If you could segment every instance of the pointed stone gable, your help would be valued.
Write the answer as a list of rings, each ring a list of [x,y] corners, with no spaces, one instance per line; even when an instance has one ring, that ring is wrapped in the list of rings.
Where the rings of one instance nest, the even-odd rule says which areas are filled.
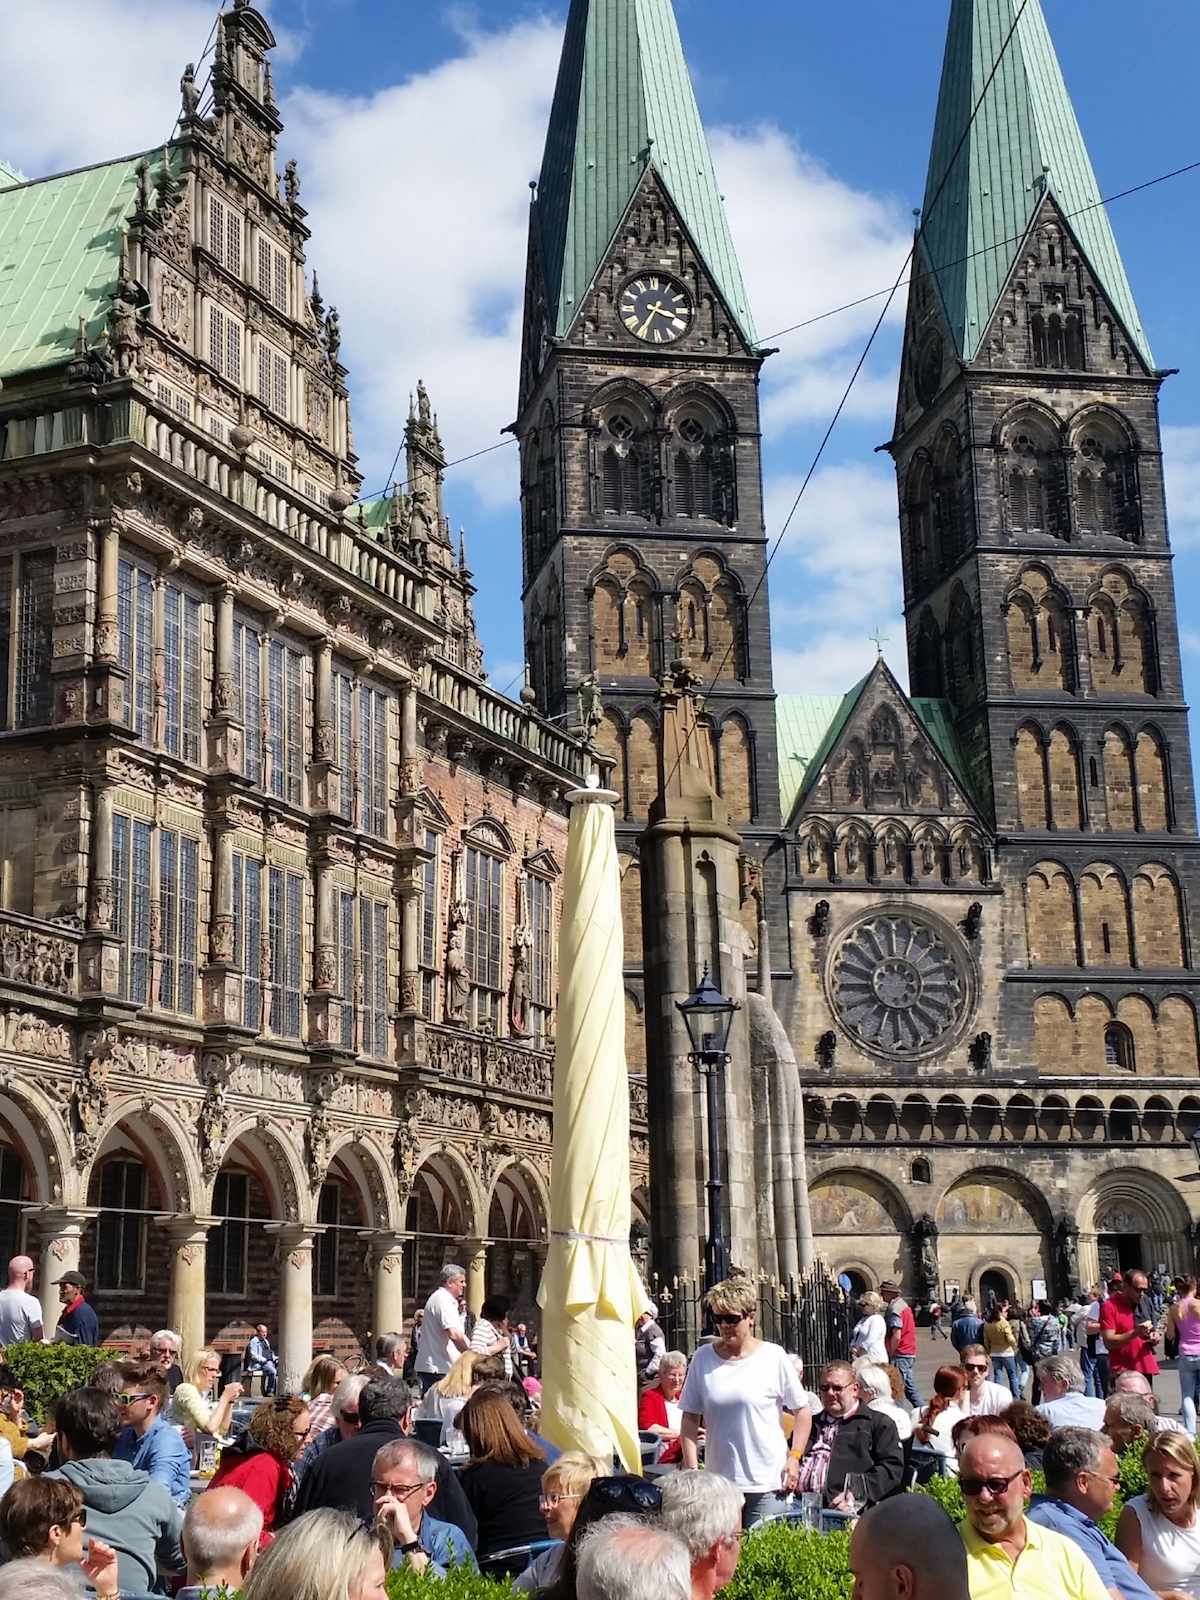
[[[670,0],[572,0],[540,179],[532,217],[532,234],[550,336],[565,337],[576,320],[581,306],[616,237],[645,170],[653,168],[747,345],[754,346],[756,336]]]
[[[929,714],[925,720],[881,660],[862,684],[856,700],[841,709],[810,766],[791,817],[794,826],[813,815],[829,818],[855,815],[870,820],[891,816],[977,819],[978,811],[966,783],[965,765],[946,720],[933,714],[938,702],[921,704]],[[937,729],[947,747],[941,748],[926,722]]]
[[[1010,279],[1044,197],[1052,195],[1072,229],[1082,254],[1147,372],[1155,370],[1150,349],[1040,5],[1030,0],[1021,11],[1020,0],[953,0],[918,250],[934,276],[957,353],[966,361],[976,360],[996,307]]]

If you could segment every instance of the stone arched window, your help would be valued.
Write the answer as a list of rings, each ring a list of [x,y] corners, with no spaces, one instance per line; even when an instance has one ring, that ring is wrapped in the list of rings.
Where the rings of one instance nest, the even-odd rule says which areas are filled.
[[[1018,730],[1015,741],[1018,811],[1020,823],[1023,828],[1043,830],[1049,827],[1049,812],[1045,742],[1039,729],[1030,724]]]
[[[1175,969],[1183,966],[1182,925],[1178,885],[1170,868],[1158,863],[1149,863],[1140,867],[1134,877],[1132,899],[1136,950],[1140,967],[1150,969]]]
[[[933,535],[940,570],[947,571],[957,564],[965,549],[966,543],[962,482],[962,452],[957,433],[948,428],[942,431],[937,440],[932,490]]]
[[[1118,1022],[1111,1022],[1104,1029],[1105,1069],[1111,1071],[1136,1072],[1136,1063],[1133,1037],[1128,1027]]]
[[[1068,626],[1068,608],[1065,598],[1042,567],[1033,567],[1023,572],[1018,585],[1008,596],[1006,606],[1010,669],[1013,687],[1058,690],[1072,688],[1074,681],[1074,666]]]
[[[537,429],[526,438],[522,453],[522,494],[524,513],[525,540],[530,576],[538,568],[553,544],[557,531],[557,479],[554,454],[554,420],[552,408],[547,404],[543,408]]]
[[[1051,730],[1047,748],[1047,765],[1053,822],[1056,829],[1077,831],[1083,828],[1083,808],[1080,782],[1078,737],[1073,729],[1060,724]]]
[[[738,713],[731,713],[721,724],[716,748],[717,752],[720,794],[727,804],[731,818],[740,822],[752,820],[757,811],[754,788],[754,768],[752,735],[744,719]]]
[[[1124,729],[1114,725],[1105,731],[1103,745],[1104,784],[1108,826],[1110,831],[1133,831],[1136,825],[1133,750],[1129,736]]]
[[[1026,412],[1011,422],[1005,432],[1008,519],[1010,530],[1018,538],[1033,535],[1067,536],[1068,529],[1063,488],[1062,462],[1058,439],[1047,419],[1036,412]]]
[[[1137,455],[1126,428],[1116,415],[1102,411],[1090,412],[1074,432],[1076,522],[1081,533],[1114,536],[1132,543],[1140,541],[1142,529]]]
[[[977,698],[980,686],[978,669],[974,611],[968,596],[961,586],[956,586],[951,602],[946,624],[944,647],[946,692],[956,705],[962,706],[970,704]]]
[[[1164,832],[1170,828],[1172,810],[1165,745],[1161,735],[1152,726],[1139,730],[1134,747],[1134,767],[1136,780],[1138,825],[1142,830]]]
[[[1026,908],[1031,966],[1069,967],[1078,965],[1075,931],[1074,897],[1071,880],[1065,869],[1057,862],[1041,862],[1030,871],[1026,885]]]
[[[934,580],[938,567],[933,532],[933,466],[927,454],[920,454],[914,459],[909,472],[905,496],[905,509],[907,520],[912,582],[917,589],[923,589]]]
[[[602,423],[600,441],[600,483],[601,509],[605,514],[646,519],[650,516],[652,479],[650,450],[645,417],[631,399],[623,397],[614,401],[607,409]]]
[[[1098,691],[1156,694],[1158,682],[1157,662],[1151,609],[1145,595],[1133,586],[1123,571],[1114,569],[1106,573],[1091,597],[1088,626],[1093,683]]]
[[[709,520],[731,526],[736,517],[735,451],[731,427],[717,404],[701,394],[689,394],[672,410],[668,420],[672,494],[670,510],[672,515],[691,520]]]
[[[622,548],[610,554],[595,579],[591,595],[593,668],[603,675],[651,676],[655,670],[657,609],[654,583],[634,552]]]
[[[680,655],[693,670],[706,677],[741,678],[744,674],[740,589],[718,556],[701,552],[694,559],[678,586],[676,630]]]
[[[1091,863],[1080,875],[1080,896],[1084,959],[1085,966],[1127,966],[1131,964],[1129,929],[1129,904],[1124,880],[1110,863]]]
[[[913,652],[912,672],[913,676],[913,691],[916,695],[937,698],[943,697],[944,685],[942,666],[942,644],[941,631],[931,610],[927,608],[923,613],[919,624]]]

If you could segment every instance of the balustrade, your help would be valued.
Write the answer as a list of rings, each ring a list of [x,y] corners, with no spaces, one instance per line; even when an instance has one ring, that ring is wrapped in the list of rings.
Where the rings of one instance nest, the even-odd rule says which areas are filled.
[[[50,924],[12,912],[0,912],[0,980],[29,986],[59,995],[74,997],[78,992],[78,961],[80,934],[57,924]]]

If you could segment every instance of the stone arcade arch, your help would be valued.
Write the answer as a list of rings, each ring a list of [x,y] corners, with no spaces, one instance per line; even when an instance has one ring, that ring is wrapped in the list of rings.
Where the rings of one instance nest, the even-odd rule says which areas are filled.
[[[934,1212],[939,1228],[939,1254],[942,1277],[955,1278],[977,1290],[986,1271],[1006,1272],[1022,1295],[1028,1295],[1033,1277],[1052,1281],[1053,1259],[1051,1247],[1053,1220],[1045,1200],[1026,1178],[1002,1165],[974,1168],[955,1179],[941,1196]]]
[[[544,1179],[528,1162],[515,1161],[503,1167],[496,1176],[490,1198],[488,1216],[487,1290],[504,1291],[513,1298],[513,1315],[525,1320],[534,1314],[548,1232],[549,1196]]]
[[[819,1174],[810,1183],[810,1204],[816,1250],[840,1272],[842,1260],[852,1261],[874,1281],[902,1276],[909,1271],[909,1238],[913,1217],[903,1193],[887,1179],[865,1169],[840,1167]]]
[[[1165,1262],[1170,1273],[1192,1268],[1190,1220],[1183,1198],[1170,1180],[1145,1165],[1131,1165],[1115,1157],[1108,1169],[1095,1178],[1078,1203],[1080,1271],[1085,1283],[1097,1282],[1102,1272],[1138,1265],[1150,1271],[1160,1262]]]

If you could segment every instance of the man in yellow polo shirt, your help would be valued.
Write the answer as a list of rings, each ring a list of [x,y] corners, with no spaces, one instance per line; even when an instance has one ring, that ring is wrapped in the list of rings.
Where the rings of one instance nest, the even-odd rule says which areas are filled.
[[[1015,1437],[998,1434],[981,1434],[970,1440],[960,1461],[959,1484],[968,1513],[958,1527],[967,1553],[968,1582],[971,1600],[1109,1600],[1108,1591],[1093,1565],[1072,1541],[1024,1518],[1024,1505],[1031,1492],[1031,1479]]]

